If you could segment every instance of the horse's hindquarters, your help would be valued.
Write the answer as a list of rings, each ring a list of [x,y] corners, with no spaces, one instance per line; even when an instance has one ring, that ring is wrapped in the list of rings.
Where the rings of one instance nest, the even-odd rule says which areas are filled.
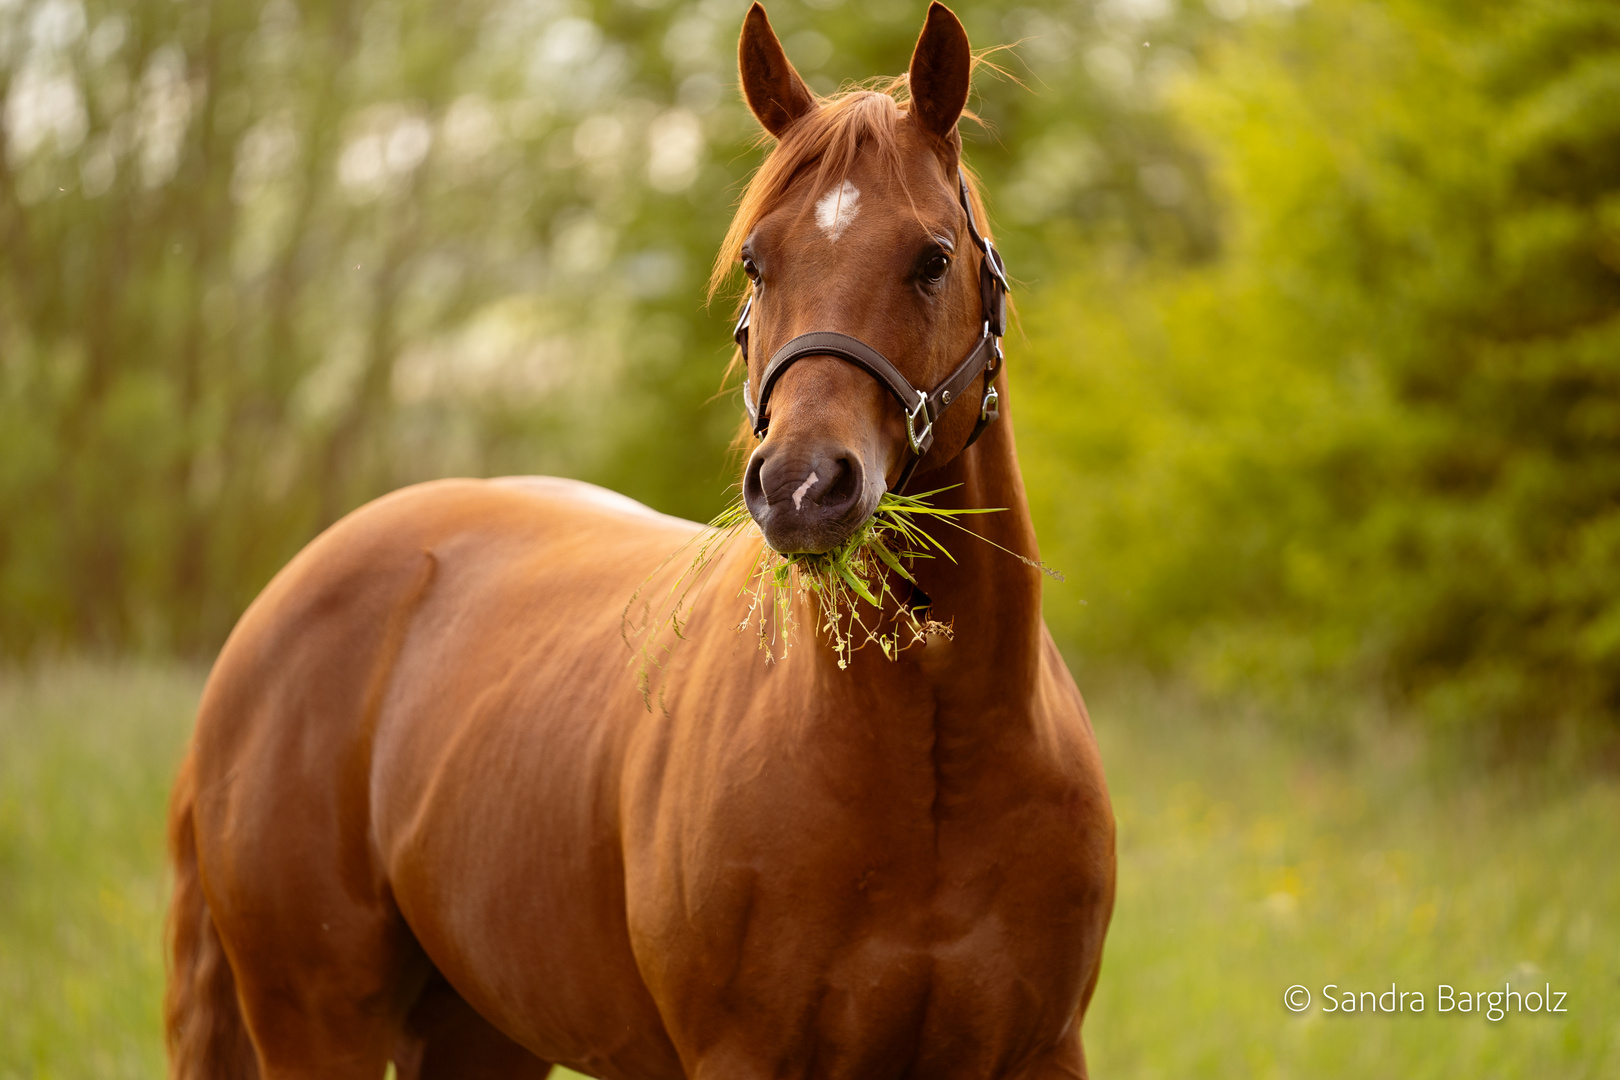
[[[645,1077],[669,1075],[670,1054],[625,942],[611,794],[620,726],[644,713],[618,632],[618,613],[643,576],[687,536],[680,527],[508,486],[459,481],[406,490],[361,510],[319,538],[273,581],[234,631],[209,680],[195,735],[198,853],[208,901],[236,975],[251,1032],[270,1073],[339,1075],[320,1062],[354,1061],[356,1075],[377,1075],[420,989],[437,966],[467,1000],[525,1046],[610,1078],[621,1075],[616,1061],[591,1059],[588,1048],[610,1044]],[[617,1025],[613,1039],[600,1038],[591,1023]],[[626,1025],[645,1033],[626,1041]]]

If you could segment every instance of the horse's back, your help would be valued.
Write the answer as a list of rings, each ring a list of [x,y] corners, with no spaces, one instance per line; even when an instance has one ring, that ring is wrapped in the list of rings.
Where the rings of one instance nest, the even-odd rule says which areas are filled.
[[[517,477],[491,481],[463,480],[436,481],[400,490],[356,510],[316,538],[275,577],[245,613],[219,656],[205,692],[198,731],[199,755],[205,763],[218,752],[229,756],[259,736],[254,720],[268,711],[304,727],[316,715],[357,719],[380,706],[396,660],[424,611],[465,610],[482,597],[522,598],[540,607],[534,614],[551,627],[583,621],[614,622],[639,583],[699,531],[700,526],[653,511],[619,494],[577,481],[545,477]],[[458,627],[465,637],[495,628],[464,619]]]

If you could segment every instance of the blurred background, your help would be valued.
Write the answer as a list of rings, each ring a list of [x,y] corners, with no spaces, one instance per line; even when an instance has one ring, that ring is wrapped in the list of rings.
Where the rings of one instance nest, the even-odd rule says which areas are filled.
[[[1046,615],[1092,705],[1121,819],[1121,904],[1087,1038],[1097,1076],[1616,1076],[1620,1066],[1620,425],[1620,4],[1595,0],[1056,0],[1024,4],[963,0],[954,9],[1010,77],[981,77],[965,137],[1017,284],[1020,324],[1008,343],[1012,407],[1045,558],[1068,577],[1047,590]],[[742,184],[763,153],[734,83],[741,0],[0,0],[0,1076],[156,1076],[162,805],[207,662],[255,592],[317,531],[373,496],[430,477],[528,472],[577,475],[682,516],[707,519],[732,496],[738,394],[722,384],[733,292],[705,306],[703,281]],[[817,91],[904,68],[924,13],[922,0],[778,0],[768,9],[792,59]],[[1414,987],[1512,978],[1569,988],[1575,1008],[1560,1018],[1292,1017],[1280,1005],[1288,984]]]

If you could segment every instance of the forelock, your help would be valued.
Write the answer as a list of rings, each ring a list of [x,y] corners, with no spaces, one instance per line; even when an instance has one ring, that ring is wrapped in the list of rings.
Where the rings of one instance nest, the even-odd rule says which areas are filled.
[[[903,93],[904,78],[887,81],[882,87],[857,89],[819,100],[817,107],[793,123],[750,180],[720,249],[710,282],[711,296],[724,282],[740,254],[742,245],[759,221],[778,206],[795,180],[808,170],[815,170],[815,190],[821,190],[843,181],[861,152],[876,154],[897,178],[902,176],[900,133],[907,114],[896,94]]]

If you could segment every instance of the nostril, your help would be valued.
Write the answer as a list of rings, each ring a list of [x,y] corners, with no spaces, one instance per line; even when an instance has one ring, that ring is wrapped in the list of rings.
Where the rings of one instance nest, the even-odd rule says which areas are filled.
[[[765,511],[768,501],[763,485],[762,475],[764,464],[764,455],[756,453],[753,457],[745,474],[743,489],[744,503],[756,515]]]
[[[846,508],[859,497],[861,489],[861,480],[859,463],[845,456],[834,463],[835,474],[822,493],[819,500],[822,506],[830,512],[837,512]]]

